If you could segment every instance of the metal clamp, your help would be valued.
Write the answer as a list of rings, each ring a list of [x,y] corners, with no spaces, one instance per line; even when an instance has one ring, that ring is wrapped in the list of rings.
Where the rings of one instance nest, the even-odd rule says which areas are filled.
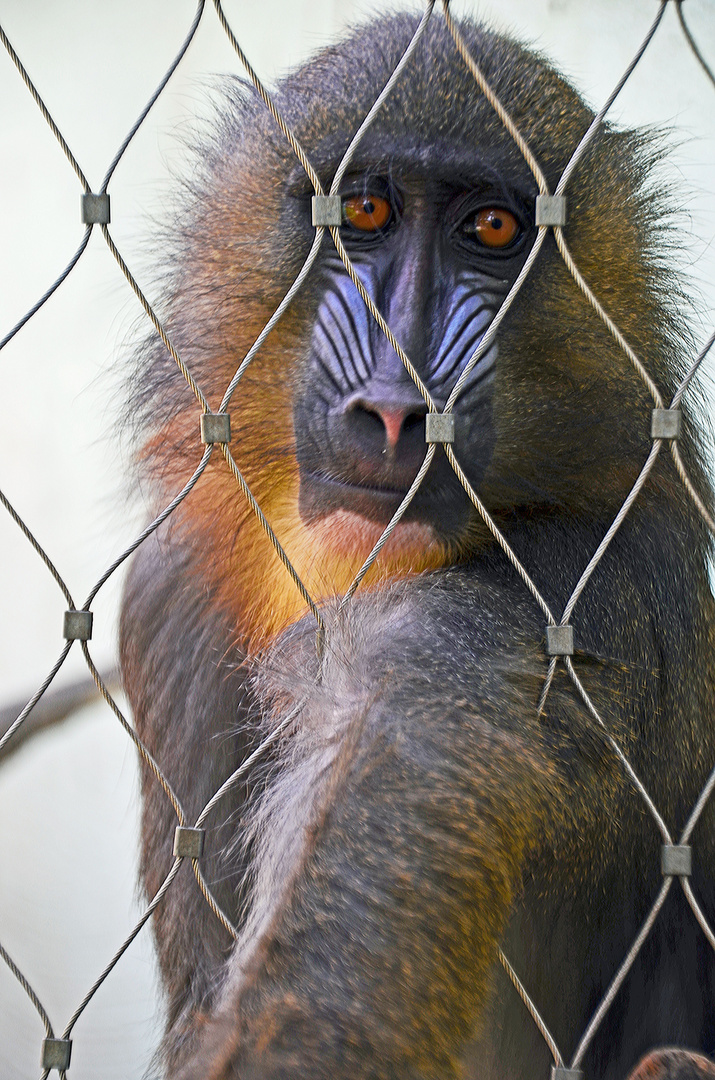
[[[663,875],[668,877],[681,876],[690,876],[692,872],[692,848],[688,845],[661,845],[661,870]]]
[[[535,223],[537,227],[542,226],[563,227],[567,222],[567,200],[565,196],[559,195],[538,195],[535,201]]]
[[[566,624],[562,625],[547,625],[546,630],[546,653],[550,656],[571,656],[574,652],[573,626]]]
[[[203,852],[205,834],[205,830],[201,828],[195,828],[176,826],[174,837],[173,853],[175,857],[196,859],[200,858]]]
[[[72,1041],[68,1039],[45,1038],[42,1044],[41,1067],[44,1069],[56,1069],[59,1071],[65,1071],[69,1068],[71,1056]]]
[[[201,438],[203,444],[214,444],[218,443],[229,444],[231,439],[230,415],[226,413],[219,413],[215,414],[207,413],[202,413],[200,418]]]
[[[338,195],[314,195],[311,200],[312,224],[316,227],[340,227],[342,223],[342,198]]]
[[[659,439],[673,440],[679,438],[681,433],[681,413],[680,409],[675,408],[673,409],[653,409],[651,416],[651,439]]]
[[[451,413],[435,413],[431,412],[426,414],[425,421],[425,438],[427,443],[454,443],[455,437],[455,416]]]
[[[552,1066],[551,1071],[551,1080],[583,1080],[584,1076],[583,1070],[579,1069],[571,1069],[564,1066]]]
[[[82,195],[81,206],[82,222],[89,225],[98,224],[109,224],[110,220],[110,196],[106,193],[100,194],[86,193]]]
[[[92,638],[93,612],[82,610],[68,610],[64,612],[63,635],[66,640],[77,640],[86,641]]]

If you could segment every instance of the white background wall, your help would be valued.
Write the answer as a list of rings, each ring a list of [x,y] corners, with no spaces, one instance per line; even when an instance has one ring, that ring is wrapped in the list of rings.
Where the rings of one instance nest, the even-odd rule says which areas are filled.
[[[0,941],[29,977],[59,1031],[135,920],[136,775],[133,750],[108,708],[98,704],[22,749],[0,769]],[[0,354],[0,487],[51,554],[79,606],[103,570],[134,536],[144,516],[140,500],[129,497],[122,481],[129,451],[116,440],[122,343],[141,312],[97,231],[79,265],[57,294]],[[0,0],[0,21],[95,188],[124,136],[181,43],[193,16],[192,0]],[[4,51],[0,51],[0,338],[23,315],[65,266],[81,238],[78,182]],[[686,46],[671,4],[660,32],[612,114],[622,124],[663,124],[676,132],[671,169],[684,209],[683,239],[690,278],[702,296],[692,316],[699,340],[715,320],[715,93]],[[241,69],[211,7],[184,62],[120,165],[111,184],[113,237],[152,299],[150,227],[170,198],[171,172],[181,171],[181,135],[195,113],[205,111],[210,76]],[[595,107],[603,101],[635,51],[657,10],[656,0],[465,0],[454,9],[472,13],[535,43],[569,75]],[[0,509],[0,706],[32,693],[60,653],[63,597],[10,518]],[[70,1077],[126,1080],[143,1075],[159,1028],[149,934],[140,937],[77,1025]],[[256,69],[269,82],[370,10],[356,0],[226,0],[225,11]],[[42,1025],[20,987],[0,962],[0,1075],[8,1080],[36,1075]],[[113,665],[119,580],[103,590],[95,604],[94,656],[101,668]],[[702,51],[715,65],[715,1],[689,0],[683,8]],[[81,656],[75,647],[58,683],[83,673]]]

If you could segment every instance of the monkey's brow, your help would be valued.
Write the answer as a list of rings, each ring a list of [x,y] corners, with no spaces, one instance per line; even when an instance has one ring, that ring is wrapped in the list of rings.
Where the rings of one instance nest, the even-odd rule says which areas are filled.
[[[400,177],[423,178],[433,182],[478,189],[486,184],[498,183],[508,187],[526,201],[538,193],[533,179],[525,163],[515,160],[510,148],[490,145],[471,149],[447,140],[433,140],[428,144],[411,137],[407,139],[384,133],[369,133],[350,162],[349,174],[353,176],[361,173],[392,177],[399,181]],[[313,147],[309,155],[324,184],[328,188],[346,148],[345,138],[326,137]],[[297,162],[288,175],[286,186],[289,196],[310,195],[312,187],[302,167]]]

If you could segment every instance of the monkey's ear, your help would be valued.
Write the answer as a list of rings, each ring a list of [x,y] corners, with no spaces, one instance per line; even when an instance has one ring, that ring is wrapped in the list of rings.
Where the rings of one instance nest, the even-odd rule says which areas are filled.
[[[640,1061],[637,1067],[629,1076],[627,1080],[715,1080],[715,1063],[710,1059],[691,1051],[675,1047],[670,1047],[653,1051]]]

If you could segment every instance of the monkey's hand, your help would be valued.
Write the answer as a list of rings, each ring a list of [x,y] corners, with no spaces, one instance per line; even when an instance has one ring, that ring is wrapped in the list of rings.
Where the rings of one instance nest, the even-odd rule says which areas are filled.
[[[578,757],[578,719],[569,715],[557,734],[537,719],[535,706],[546,663],[539,651],[537,618],[516,590],[506,604],[503,590],[462,571],[406,583],[357,599],[347,618],[330,626],[321,682],[316,684],[315,624],[294,626],[260,667],[257,692],[278,712],[266,721],[270,728],[293,702],[308,698],[254,814],[252,837],[254,854],[252,902],[213,1014],[193,1033],[181,1080],[244,1078],[399,1078],[456,1076],[466,1042],[477,1033],[498,954],[498,945],[530,854],[555,837],[555,815],[563,816]],[[562,776],[554,746],[559,738],[571,738],[571,781]]]

